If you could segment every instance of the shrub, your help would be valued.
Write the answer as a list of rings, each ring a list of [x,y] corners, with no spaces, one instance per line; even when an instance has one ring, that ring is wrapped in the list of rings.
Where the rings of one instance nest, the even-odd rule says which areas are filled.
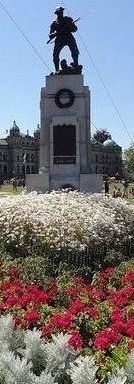
[[[29,361],[34,359],[36,345],[40,338],[41,332],[47,342],[51,342],[54,336],[61,332],[69,338],[68,345],[79,353],[84,357],[89,356],[94,357],[95,361],[98,366],[97,377],[102,380],[107,379],[114,368],[125,366],[128,354],[134,347],[134,265],[132,261],[122,265],[121,268],[109,268],[95,275],[91,284],[80,277],[74,276],[68,271],[61,268],[59,276],[55,279],[47,279],[44,287],[27,279],[21,279],[19,270],[9,262],[8,269],[6,263],[1,263],[0,304],[0,313],[4,314],[8,313],[12,314],[17,328],[28,330],[27,347],[32,334],[33,346]],[[7,337],[3,326],[3,330],[8,344],[12,343],[13,330],[9,321]],[[37,368],[41,372],[43,365],[43,358],[38,359]],[[18,331],[18,343],[24,343]],[[38,328],[39,332],[30,334],[34,327]],[[14,346],[14,350],[17,350],[17,346]],[[0,339],[1,345],[4,341]],[[37,371],[32,372],[37,374]]]
[[[120,199],[114,199],[99,195],[91,195],[74,192],[65,193],[63,192],[53,192],[53,193],[42,195],[37,195],[34,193],[26,195],[7,197],[0,200],[0,239],[1,243],[6,250],[13,254],[22,255],[41,255],[43,251],[45,255],[54,253],[53,252],[67,249],[72,252],[81,251],[87,249],[96,252],[101,247],[119,248],[124,250],[123,246],[127,245],[133,239],[134,229],[134,207],[129,205],[124,201]]]
[[[46,275],[50,275],[55,276],[60,262],[64,262],[79,275],[86,276],[91,279],[93,273],[101,268],[105,268],[111,265],[118,265],[121,261],[129,259],[133,256],[134,242],[134,205],[130,206],[124,201],[120,199],[114,199],[99,195],[93,195],[83,194],[76,192],[62,193],[64,192],[53,192],[53,193],[42,195],[31,194],[22,196],[11,196],[4,198],[0,202],[0,243],[2,250],[10,255],[13,259],[20,258],[27,258],[24,262],[20,260],[22,266],[22,270],[25,274],[25,266],[31,265],[33,280],[34,278],[34,268],[36,265],[35,257],[38,257],[37,262],[39,277],[42,279],[40,266],[42,261],[42,268]],[[33,257],[28,261],[27,257]]]
[[[78,355],[68,344],[70,336],[61,334],[52,337],[52,341],[45,343],[40,332],[35,329],[32,331],[20,331],[21,336],[20,339],[24,339],[22,345],[18,344],[18,339],[12,318],[9,314],[7,317],[0,317],[0,340],[2,341],[0,355],[0,384],[61,384],[67,383],[78,384],[99,384],[99,381],[97,380],[98,366],[92,356],[78,357]],[[134,376],[134,354],[132,353],[128,358],[126,366],[124,369],[117,368],[109,377],[107,381],[108,384],[132,384]],[[8,332],[11,334],[9,342],[7,336]],[[14,345],[18,348],[14,350]]]

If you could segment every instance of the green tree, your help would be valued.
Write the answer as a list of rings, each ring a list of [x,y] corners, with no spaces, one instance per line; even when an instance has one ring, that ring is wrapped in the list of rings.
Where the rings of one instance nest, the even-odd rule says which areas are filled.
[[[129,148],[124,151],[124,173],[125,177],[129,178],[132,181],[134,181],[134,144],[132,144]]]
[[[111,135],[107,130],[103,129],[101,130],[97,130],[95,134],[94,132],[93,139],[93,140],[99,142],[103,144],[105,140],[106,141],[107,139],[111,139]]]

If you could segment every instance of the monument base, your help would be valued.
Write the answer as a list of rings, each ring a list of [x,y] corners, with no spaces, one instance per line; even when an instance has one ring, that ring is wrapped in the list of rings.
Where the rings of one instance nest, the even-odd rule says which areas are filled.
[[[25,184],[27,192],[30,192],[35,191],[39,193],[42,193],[49,192],[49,175],[47,174],[28,174],[30,175],[26,175]]]
[[[103,189],[103,175],[97,174],[82,174],[74,176],[72,175],[61,175],[57,177],[54,175],[50,177],[49,178],[49,174],[37,174],[27,175],[26,178],[26,186],[27,192],[37,191],[39,193],[51,192],[53,190],[60,190],[62,189],[69,188],[83,192],[92,194],[95,193],[101,193]]]
[[[80,177],[80,192],[87,192],[91,194],[96,193],[101,193],[103,189],[103,175],[99,174],[81,174]]]

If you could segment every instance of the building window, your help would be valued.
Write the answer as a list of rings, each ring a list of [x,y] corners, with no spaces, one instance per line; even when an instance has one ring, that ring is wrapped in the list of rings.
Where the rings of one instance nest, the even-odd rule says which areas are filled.
[[[95,160],[96,158],[96,163],[98,163],[98,155],[96,153]]]
[[[7,157],[4,153],[3,155],[3,160],[6,161],[7,161]]]
[[[31,162],[35,162],[35,155],[33,154],[31,154]]]
[[[19,175],[19,165],[17,165],[17,175]]]
[[[17,162],[21,161],[20,160],[19,155],[17,155]]]
[[[22,174],[24,178],[25,176],[25,165],[23,165],[22,168]]]
[[[76,164],[76,126],[74,125],[64,125],[60,126],[58,125],[53,127],[53,146],[54,150],[53,154],[54,158],[54,164]]]
[[[0,163],[0,174],[2,174],[2,165]]]
[[[0,162],[2,159],[2,153],[0,151]]]
[[[26,162],[30,162],[30,155],[28,153],[26,156]]]
[[[26,168],[26,173],[29,174],[30,174],[30,166],[28,164]]]
[[[95,171],[97,175],[98,172],[98,166],[96,164]]]
[[[7,165],[4,165],[4,174],[7,174]]]
[[[31,173],[34,174],[35,172],[35,167],[33,165],[31,168]]]

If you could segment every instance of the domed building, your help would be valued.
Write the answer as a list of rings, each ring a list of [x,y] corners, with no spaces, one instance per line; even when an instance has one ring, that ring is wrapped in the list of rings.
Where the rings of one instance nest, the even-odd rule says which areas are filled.
[[[39,157],[40,135],[40,130],[38,125],[34,133],[34,137],[30,135],[28,130],[26,134],[22,133],[17,125],[15,119],[8,133],[8,131],[4,134],[0,136],[0,180],[9,179],[15,177],[24,177],[25,173],[30,174],[38,173],[39,165]]]
[[[92,173],[101,173],[110,177],[116,176],[117,172],[121,178],[122,176],[122,149],[115,141],[111,139],[107,139],[102,143],[95,141],[96,140],[91,141],[91,169]]]
[[[20,130],[16,123],[16,122],[14,119],[13,125],[10,129],[10,134],[11,136],[20,135]]]
[[[103,146],[111,148],[115,147],[119,147],[116,143],[116,142],[111,139],[106,139],[108,140],[104,141]]]
[[[33,136],[29,135],[29,131],[25,134],[21,132],[15,120],[8,133],[6,130],[6,134],[0,135],[0,180],[9,179],[13,177],[23,177],[27,174],[38,174],[39,170],[40,144],[40,128],[39,124],[38,124]],[[91,138],[91,173],[101,174],[111,176],[109,177],[115,176],[117,172],[121,178],[122,174],[122,149],[117,143],[110,138],[102,143]]]

